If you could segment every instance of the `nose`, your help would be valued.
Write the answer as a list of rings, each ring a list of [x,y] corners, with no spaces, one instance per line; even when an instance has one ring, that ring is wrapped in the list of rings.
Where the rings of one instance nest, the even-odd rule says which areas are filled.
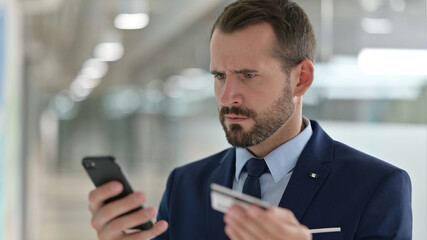
[[[217,94],[217,99],[222,106],[239,106],[243,103],[242,87],[238,79],[229,75],[228,75],[226,79],[219,83],[216,82]]]

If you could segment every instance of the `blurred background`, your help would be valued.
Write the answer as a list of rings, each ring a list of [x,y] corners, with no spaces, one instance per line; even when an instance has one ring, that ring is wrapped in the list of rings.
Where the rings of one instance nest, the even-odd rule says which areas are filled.
[[[228,147],[218,120],[213,88],[213,78],[209,73],[209,36],[212,23],[230,0],[0,0],[0,240],[57,240],[96,239],[96,233],[90,226],[87,197],[93,186],[81,165],[81,159],[88,155],[114,155],[127,173],[134,188],[146,192],[148,196],[147,206],[158,206],[168,175],[173,168],[199,159]],[[296,0],[307,12],[315,29],[318,43],[315,83],[305,98],[304,115],[318,120],[332,137],[404,169],[410,174],[413,186],[414,239],[426,239],[427,207],[427,128],[427,0]]]

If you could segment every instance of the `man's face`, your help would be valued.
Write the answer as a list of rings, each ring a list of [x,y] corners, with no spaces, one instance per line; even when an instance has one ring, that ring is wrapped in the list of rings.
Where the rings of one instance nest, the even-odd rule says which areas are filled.
[[[293,113],[295,108],[291,86],[289,82],[290,76],[283,71],[279,60],[273,57],[275,38],[273,30],[269,24],[258,24],[230,34],[225,34],[216,29],[212,37],[210,49],[211,53],[211,61],[210,70],[215,77],[215,93],[219,110],[220,120],[230,144],[236,147],[249,147],[259,144],[275,133],[282,125],[286,123]]]

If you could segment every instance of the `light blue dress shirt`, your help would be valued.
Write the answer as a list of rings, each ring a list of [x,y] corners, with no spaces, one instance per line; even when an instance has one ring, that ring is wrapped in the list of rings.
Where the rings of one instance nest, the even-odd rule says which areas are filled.
[[[264,158],[268,167],[269,171],[268,173],[264,173],[260,178],[261,192],[261,199],[277,207],[288,184],[298,159],[312,134],[312,130],[310,122],[307,118],[303,118],[306,128],[297,135],[297,136],[274,150]],[[233,190],[240,192],[242,192],[243,186],[247,176],[247,172],[243,170],[245,165],[248,160],[255,157],[245,148],[236,148],[236,159],[235,176],[233,184]]]

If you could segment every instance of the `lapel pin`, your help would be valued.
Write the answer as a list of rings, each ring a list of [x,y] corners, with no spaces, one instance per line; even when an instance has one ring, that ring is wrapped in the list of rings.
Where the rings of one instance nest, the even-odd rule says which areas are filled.
[[[314,179],[318,179],[319,177],[320,176],[316,173],[311,172],[309,173],[309,177],[310,177]]]

